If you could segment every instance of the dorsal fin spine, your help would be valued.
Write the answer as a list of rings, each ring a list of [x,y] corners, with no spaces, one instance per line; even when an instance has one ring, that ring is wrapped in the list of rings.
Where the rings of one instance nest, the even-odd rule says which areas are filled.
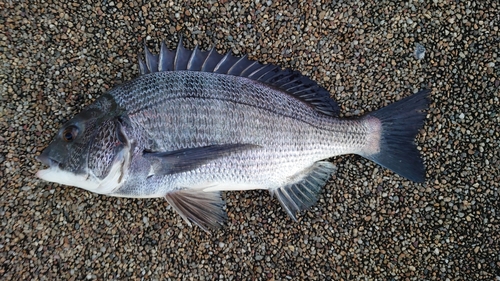
[[[173,52],[168,49],[164,41],[162,41],[160,49],[158,70],[161,72],[162,71],[168,71],[173,70],[173,69],[172,62],[173,64],[172,54]]]
[[[245,77],[249,76],[245,73],[257,64],[257,65],[261,64],[257,61],[254,61],[242,71],[241,75],[245,76]]]
[[[144,75],[149,73],[149,70],[145,62],[140,58],[138,59],[139,63],[140,74],[143,75]]]
[[[158,56],[151,53],[145,44],[145,61],[148,68],[150,72],[157,72],[158,70]]]
[[[174,60],[174,70],[180,70],[179,63],[180,63],[179,61],[182,55],[181,54],[184,48],[182,42],[182,37],[181,37],[178,44],[176,51],[176,54]]]
[[[216,72],[218,72],[224,63],[228,60],[232,53],[231,51],[228,51],[219,62],[216,66],[213,71]]]
[[[315,88],[315,86],[311,86],[297,91],[294,91],[295,94],[296,92],[297,94],[305,91],[310,90],[314,88]],[[302,95],[300,96],[307,97],[308,95],[312,95],[310,94],[306,95]]]
[[[264,76],[273,71],[277,68],[279,67],[273,65],[273,67],[269,68],[271,69],[267,71],[262,74],[258,77],[256,77],[256,80],[259,80],[263,78]]]
[[[227,72],[228,74],[237,75],[241,75],[241,71],[238,73],[237,69],[240,65],[240,63],[243,63],[250,60],[247,59],[247,55],[245,53],[245,55],[239,58],[236,63],[235,63],[231,66]]]
[[[214,46],[212,49],[210,49],[210,51],[205,59],[201,68],[201,71],[208,72],[213,72],[216,65],[215,64],[213,69],[210,60],[215,57],[217,60],[217,58],[223,56],[216,51]]]
[[[301,85],[297,83],[301,81],[295,80],[291,80],[291,81],[281,84],[282,85],[280,86],[285,88],[285,86],[287,90],[290,90],[298,86],[299,86]],[[296,85],[292,87],[288,87],[286,86],[291,84],[296,84]]]
[[[196,56],[200,51],[198,47],[198,46],[197,44],[192,52],[190,59],[188,60],[187,69],[190,70],[191,70],[193,64],[193,60],[194,61]]]
[[[279,79],[275,81],[272,81],[277,84],[281,81],[284,81],[282,80],[295,76],[293,75],[297,75],[296,74],[292,72],[291,74],[287,75],[285,75]],[[295,81],[293,78],[291,81],[287,82],[287,83]],[[281,83],[280,86],[282,86]]]

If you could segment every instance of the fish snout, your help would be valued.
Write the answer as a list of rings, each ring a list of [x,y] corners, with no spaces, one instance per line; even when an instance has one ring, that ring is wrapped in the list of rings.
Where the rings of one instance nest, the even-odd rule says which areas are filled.
[[[48,166],[50,166],[50,162],[51,162],[50,158],[42,152],[43,153],[35,157],[37,161],[38,161]]]
[[[60,162],[50,157],[47,152],[47,149],[46,149],[39,155],[35,157],[36,160],[49,167],[58,166],[60,165]]]

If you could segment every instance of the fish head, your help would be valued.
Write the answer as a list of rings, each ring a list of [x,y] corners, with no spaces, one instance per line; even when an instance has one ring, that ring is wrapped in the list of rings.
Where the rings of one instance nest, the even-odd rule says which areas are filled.
[[[75,116],[61,127],[51,143],[37,158],[42,163],[49,167],[37,172],[36,177],[51,182],[78,187],[101,194],[109,194],[123,183],[125,174],[131,158],[130,143],[125,132],[124,121],[120,110],[112,98],[104,96]]]

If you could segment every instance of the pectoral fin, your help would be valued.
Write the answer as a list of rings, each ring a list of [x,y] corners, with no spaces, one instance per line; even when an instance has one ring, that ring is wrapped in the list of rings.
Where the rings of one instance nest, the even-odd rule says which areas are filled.
[[[223,145],[214,145],[202,147],[189,148],[166,152],[144,152],[143,157],[151,161],[152,170],[154,175],[162,175],[173,174],[192,170],[215,159],[229,155],[229,154],[259,147],[259,146],[251,144],[225,144]]]
[[[220,192],[206,192],[199,190],[181,190],[176,192],[168,193],[165,197],[168,202],[183,218],[190,226],[192,221],[208,233],[210,228],[218,228],[227,220],[227,213],[223,210],[224,202],[221,197]]]

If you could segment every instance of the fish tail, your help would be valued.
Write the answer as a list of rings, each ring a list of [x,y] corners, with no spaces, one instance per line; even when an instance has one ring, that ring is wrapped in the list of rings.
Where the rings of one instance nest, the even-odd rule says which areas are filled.
[[[425,167],[422,159],[414,140],[420,129],[422,128],[426,115],[425,111],[428,107],[429,102],[428,95],[431,91],[426,89],[392,104],[391,104],[364,117],[365,124],[369,129],[373,131],[366,147],[360,154],[366,158],[371,160],[382,166],[387,168],[404,177],[416,182],[425,182]]]

